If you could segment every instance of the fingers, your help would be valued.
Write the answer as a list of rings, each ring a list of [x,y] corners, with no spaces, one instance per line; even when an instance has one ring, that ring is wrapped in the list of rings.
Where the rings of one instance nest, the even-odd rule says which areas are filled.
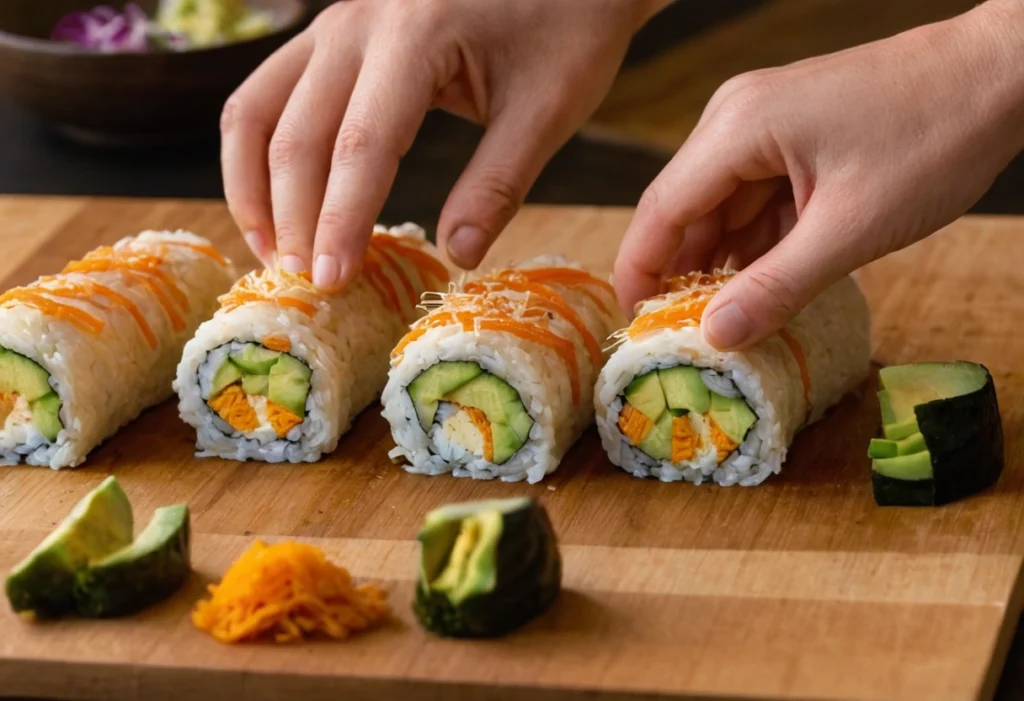
[[[359,47],[351,42],[331,41],[329,37],[322,37],[284,110],[269,146],[269,159],[271,190],[278,257],[282,269],[295,273],[311,270],[315,233],[329,174],[331,148],[343,119],[359,70],[361,55]]]
[[[293,39],[268,59],[241,85],[227,102],[222,115],[221,126],[222,143],[221,156],[225,196],[229,210],[253,252],[265,266],[271,264],[274,251],[274,229],[267,157],[270,140],[295,84],[302,74],[313,50],[312,37],[304,32]]]
[[[836,215],[836,209],[827,197],[820,197],[808,205],[790,234],[735,276],[709,304],[703,315],[702,328],[705,341],[721,351],[745,348],[776,332],[828,286],[863,262],[851,256],[851,252],[837,242],[855,240],[855,218]],[[787,210],[783,210],[783,217],[791,216]],[[781,217],[779,226],[784,226],[786,221]]]
[[[438,242],[455,264],[465,269],[477,267],[490,247],[520,208],[530,188],[547,162],[570,135],[564,127],[572,121],[560,118],[561,110],[541,103],[523,100],[514,102],[518,109],[505,109],[491,122],[474,155],[448,197],[439,219]]]
[[[330,291],[338,290],[360,270],[368,241],[395,177],[400,159],[409,148],[430,105],[440,80],[427,63],[407,49],[389,48],[385,50],[378,49],[367,55],[350,100],[349,106],[335,140],[326,194],[317,224],[313,257],[313,280],[318,287]]]

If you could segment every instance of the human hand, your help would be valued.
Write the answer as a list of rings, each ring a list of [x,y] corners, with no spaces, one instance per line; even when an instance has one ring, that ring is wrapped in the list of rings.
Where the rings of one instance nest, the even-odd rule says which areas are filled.
[[[1024,1],[992,0],[967,14],[871,44],[781,67],[748,73],[728,81],[714,95],[687,142],[646,191],[625,236],[615,267],[615,281],[624,309],[659,291],[664,276],[729,264],[741,270],[706,308],[701,324],[707,342],[723,351],[745,347],[775,332],[829,285],[866,263],[919,240],[959,217],[975,203],[1024,144]]]
[[[222,160],[226,198],[231,212],[255,254],[267,265],[275,254],[282,268],[290,272],[312,271],[315,285],[335,291],[359,271],[366,246],[397,171],[428,109],[438,107],[486,125],[486,133],[443,208],[438,227],[439,243],[459,266],[473,268],[518,209],[544,164],[599,104],[623,58],[631,36],[667,0],[349,0],[331,5],[302,33],[264,63],[227,102],[222,119]]]

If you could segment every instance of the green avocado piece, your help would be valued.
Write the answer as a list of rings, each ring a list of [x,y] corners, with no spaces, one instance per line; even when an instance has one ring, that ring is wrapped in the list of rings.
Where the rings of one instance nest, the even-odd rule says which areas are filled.
[[[529,432],[534,422],[525,409],[517,391],[502,379],[490,373],[483,372],[443,397],[446,400],[464,406],[477,408],[484,413],[491,424],[492,439],[494,448],[494,464],[503,464],[517,452],[528,439]]]
[[[928,447],[922,433],[915,433],[897,442],[897,455],[902,456],[927,451]]]
[[[711,397],[711,403],[710,416],[723,433],[735,443],[742,443],[748,432],[757,419],[756,415],[742,398],[728,398],[712,392]]]
[[[246,373],[257,375],[268,375],[275,364],[283,354],[279,351],[269,349],[261,345],[250,343],[237,350],[230,353],[229,358],[235,365]]]
[[[888,390],[880,390],[877,394],[878,396],[883,425],[893,425],[899,423],[894,412],[890,396]]]
[[[674,416],[671,412],[665,411],[659,418],[638,447],[642,451],[656,460],[671,460],[672,448],[672,427]]]
[[[682,410],[700,414],[706,413],[709,409],[711,400],[709,390],[700,377],[700,369],[696,367],[680,365],[675,367],[659,370],[658,374],[668,407],[673,410]]]
[[[36,428],[49,442],[54,443],[63,427],[59,414],[62,404],[58,395],[52,392],[31,402],[33,422]]]
[[[269,376],[261,375],[244,375],[242,378],[242,388],[245,393],[251,395],[260,395],[267,396],[269,385]]]
[[[27,401],[32,402],[44,396],[53,392],[49,382],[49,373],[38,364],[26,357],[15,352],[3,348],[4,352],[0,356],[0,393],[13,393],[23,396]]]
[[[87,617],[102,618],[130,615],[169,597],[181,587],[190,574],[190,514],[186,504],[157,508],[149,524],[130,545],[92,564],[77,574],[74,591],[75,605],[80,614]]]
[[[928,480],[933,478],[933,470],[930,453],[926,451],[912,454],[873,460],[871,469],[885,477],[905,481],[911,481]]]
[[[657,422],[667,408],[666,398],[657,370],[653,370],[642,375],[635,377],[626,388],[624,392],[625,397],[629,404],[651,420]]]
[[[554,531],[543,507],[532,498],[513,498],[449,505],[430,512],[420,533],[421,553],[413,609],[420,623],[429,631],[442,636],[466,638],[488,638],[501,636],[527,623],[548,608],[560,592],[562,567]]]
[[[110,476],[80,500],[65,519],[26,558],[16,565],[7,577],[5,587],[13,611],[43,618],[55,617],[74,609],[73,592],[76,574],[90,563],[128,545],[132,539],[133,522],[131,505],[116,478]]]
[[[211,385],[210,392],[210,399],[216,396],[229,386],[239,381],[243,375],[243,371],[236,365],[228,359],[225,359],[214,374]]]
[[[484,371],[474,362],[455,362],[443,361],[435,364],[416,377],[408,386],[407,390],[412,400],[421,426],[425,432],[429,431],[434,419],[441,398],[480,375]]]
[[[307,398],[310,388],[310,380],[312,373],[309,367],[289,354],[280,354],[278,360],[270,369],[268,381],[267,396],[269,400],[283,406],[300,418],[304,418]]]
[[[868,458],[889,458],[921,452],[928,449],[922,433],[915,433],[901,440],[894,440],[873,438],[869,445]]]
[[[885,367],[878,372],[888,406],[891,420],[886,420],[883,412],[883,424],[899,424],[918,419],[914,407],[934,401],[964,395],[979,390],[985,385],[988,374],[983,366],[965,362],[927,362]]]
[[[895,424],[883,425],[883,433],[886,439],[894,441],[902,440],[920,431],[917,421],[913,419],[907,421]]]

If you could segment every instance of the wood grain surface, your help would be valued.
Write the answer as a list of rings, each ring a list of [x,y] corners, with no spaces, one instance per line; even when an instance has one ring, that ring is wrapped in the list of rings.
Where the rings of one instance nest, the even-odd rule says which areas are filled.
[[[878,508],[871,495],[866,446],[879,421],[871,382],[797,438],[782,474],[753,489],[667,484],[635,479],[607,463],[593,431],[584,437],[550,478],[536,486],[409,475],[388,462],[389,436],[377,406],[365,411],[334,455],[313,466],[267,465],[193,458],[193,437],[170,402],[148,411],[71,472],[22,467],[0,470],[0,568],[7,569],[34,547],[84,493],[112,472],[124,483],[141,525],[158,506],[186,500],[193,511],[195,576],[177,596],[131,619],[102,622],[74,620],[35,626],[0,612],[0,694],[71,699],[503,699],[634,699],[677,698],[813,699],[985,699],[992,694],[1020,608],[1024,465],[1021,442],[1024,338],[1016,329],[1024,311],[1016,262],[1024,253],[1020,219],[964,219],[928,241],[872,265],[859,275],[872,307],[875,359],[882,363],[959,358],[984,362],[995,377],[1006,434],[1007,471],[993,490],[937,509]],[[565,591],[551,612],[503,640],[473,643],[435,639],[418,628],[409,607],[417,555],[414,539],[425,511],[448,501],[531,494],[546,504],[560,538],[565,561]],[[295,537],[318,544],[360,578],[382,581],[391,593],[396,619],[383,628],[343,643],[223,646],[192,628],[188,611],[211,582],[255,539]],[[96,246],[145,228],[186,227],[210,237],[245,266],[252,264],[220,203],[0,198],[0,247],[0,289],[29,280]],[[630,212],[620,209],[530,208],[519,216],[491,255],[494,263],[544,251],[574,254],[600,272],[608,272]]]

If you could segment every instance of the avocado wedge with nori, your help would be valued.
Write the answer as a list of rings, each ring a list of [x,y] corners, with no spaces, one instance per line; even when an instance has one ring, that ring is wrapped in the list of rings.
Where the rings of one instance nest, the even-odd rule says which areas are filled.
[[[130,615],[170,596],[180,588],[190,574],[190,514],[186,504],[157,508],[147,528],[143,530],[132,544],[91,565],[77,575],[74,590],[75,607],[82,616],[100,618]]]
[[[517,629],[545,611],[557,597],[561,587],[562,564],[555,535],[546,511],[537,501],[528,497],[448,505],[429,513],[419,536],[421,544],[420,566],[413,609],[418,619],[427,630],[445,637],[474,638],[498,637]]]
[[[885,458],[874,455],[872,478],[875,500],[880,505],[942,505],[981,491],[996,482],[1002,471],[1004,463],[1002,426],[993,379],[985,366],[966,362],[934,363],[911,364],[884,368],[879,373],[882,386],[879,396],[885,433],[891,437],[894,427],[916,424],[923,440],[916,452]]]

